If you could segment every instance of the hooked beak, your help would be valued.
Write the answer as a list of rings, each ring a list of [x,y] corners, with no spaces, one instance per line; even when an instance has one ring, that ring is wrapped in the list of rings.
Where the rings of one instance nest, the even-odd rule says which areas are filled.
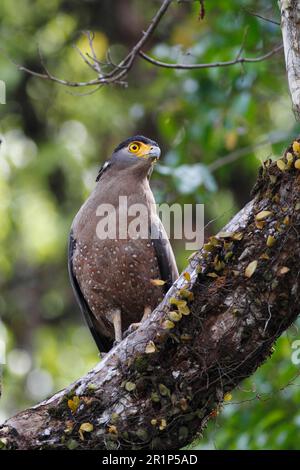
[[[152,146],[149,151],[148,156],[150,158],[155,162],[156,161],[160,158],[161,152],[160,148],[157,146]]]

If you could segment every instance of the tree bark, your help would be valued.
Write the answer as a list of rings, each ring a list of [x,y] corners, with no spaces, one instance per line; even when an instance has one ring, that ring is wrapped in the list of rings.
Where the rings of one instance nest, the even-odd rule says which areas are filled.
[[[289,87],[294,111],[296,117],[299,121],[300,115],[300,0],[280,0],[279,4],[281,15],[281,26],[283,41],[287,74]]]
[[[192,442],[203,430],[207,422],[221,409],[224,396],[255,371],[272,353],[272,346],[278,337],[295,319],[299,311],[299,280],[300,246],[299,234],[300,214],[299,192],[300,186],[300,144],[295,141],[278,163],[267,161],[261,169],[252,199],[216,237],[212,237],[206,245],[190,259],[189,265],[148,320],[110,352],[93,370],[66,389],[34,407],[24,411],[9,419],[0,429],[0,441],[3,447],[11,449],[143,449],[177,449]]]

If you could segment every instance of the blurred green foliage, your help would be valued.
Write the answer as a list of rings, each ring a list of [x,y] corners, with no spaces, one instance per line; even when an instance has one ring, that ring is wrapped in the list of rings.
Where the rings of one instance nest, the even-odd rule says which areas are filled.
[[[106,87],[90,95],[78,96],[83,90],[71,90],[20,72],[11,60],[41,72],[37,43],[51,72],[61,78],[83,80],[94,77],[71,46],[74,42],[84,49],[86,45],[82,30],[93,30],[96,34],[95,46],[99,57],[104,59],[106,47],[110,44],[112,55],[117,59],[133,44],[147,24],[159,2],[142,2],[128,0],[108,0],[83,2],[66,0],[52,0],[48,2],[24,0],[2,0],[0,7],[1,27],[0,79],[5,81],[7,89],[7,105],[0,105],[2,146],[0,157],[0,310],[3,323],[0,327],[0,335],[7,343],[7,361],[3,373],[3,395],[0,405],[1,419],[55,392],[88,371],[98,360],[96,348],[79,312],[69,285],[66,264],[66,244],[70,224],[76,212],[93,187],[98,167],[109,155],[114,146],[131,134],[142,133],[160,142],[164,157],[152,180],[157,202],[204,203],[206,222],[213,221],[207,228],[207,236],[218,229],[247,201],[261,161],[271,155],[280,155],[291,137],[300,131],[292,114],[285,75],[283,54],[278,54],[268,61],[225,68],[185,71],[159,69],[139,60],[128,77],[128,88]],[[255,375],[242,384],[217,418],[212,419],[203,439],[195,444],[199,448],[237,449],[299,449],[299,381],[290,382],[299,370],[291,361],[291,342],[300,336],[295,327],[277,342],[275,354]],[[277,7],[266,0],[221,2],[206,2],[206,15],[203,21],[198,20],[199,2],[175,2],[151,41],[150,54],[164,61],[207,62],[232,59],[238,54],[242,44],[244,56],[256,57],[270,50],[281,41],[280,28],[248,13],[253,11],[278,20]],[[213,172],[208,168],[212,162],[247,146],[254,146],[252,151]],[[184,268],[188,254],[178,241],[174,245],[180,270]],[[270,142],[260,148],[255,145],[265,140]]]

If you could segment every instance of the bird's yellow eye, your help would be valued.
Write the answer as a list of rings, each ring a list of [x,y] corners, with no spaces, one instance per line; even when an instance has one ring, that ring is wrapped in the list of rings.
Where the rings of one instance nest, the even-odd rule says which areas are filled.
[[[129,147],[129,151],[133,153],[137,153],[139,150],[141,146],[138,142],[134,142],[130,144]]]

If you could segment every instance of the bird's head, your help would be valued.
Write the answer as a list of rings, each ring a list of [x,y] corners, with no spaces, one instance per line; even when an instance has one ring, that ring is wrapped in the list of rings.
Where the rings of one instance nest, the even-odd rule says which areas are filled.
[[[160,156],[161,152],[160,148],[156,142],[145,137],[140,135],[136,135],[124,141],[117,146],[114,151],[111,158],[112,163],[119,163],[127,165],[150,166],[158,160]]]

